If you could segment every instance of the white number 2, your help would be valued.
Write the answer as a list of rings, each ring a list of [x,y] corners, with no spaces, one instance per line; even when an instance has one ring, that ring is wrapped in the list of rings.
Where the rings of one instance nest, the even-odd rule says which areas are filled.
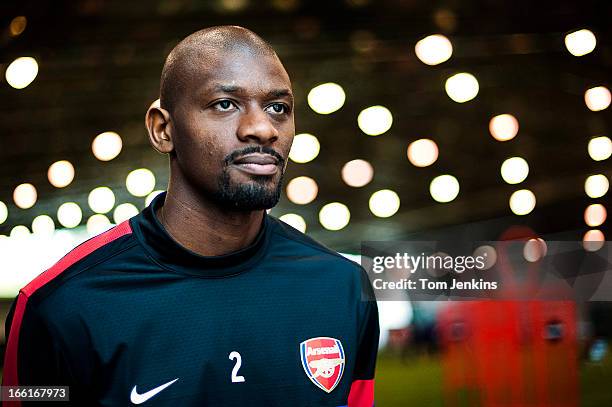
[[[232,351],[229,355],[229,359],[232,360],[236,359],[236,363],[232,371],[231,377],[231,381],[234,382],[245,382],[245,380],[244,376],[237,375],[239,368],[240,370],[241,364],[241,357],[240,353],[236,351]]]

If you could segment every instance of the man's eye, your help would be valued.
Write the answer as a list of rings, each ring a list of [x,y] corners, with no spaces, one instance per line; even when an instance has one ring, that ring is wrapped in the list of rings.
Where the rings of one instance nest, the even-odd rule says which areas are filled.
[[[234,107],[232,102],[228,100],[221,100],[214,105],[217,110],[223,111],[227,111],[231,110]]]
[[[286,113],[288,112],[288,108],[285,104],[281,103],[274,103],[266,108],[267,111],[274,114],[281,114]]]

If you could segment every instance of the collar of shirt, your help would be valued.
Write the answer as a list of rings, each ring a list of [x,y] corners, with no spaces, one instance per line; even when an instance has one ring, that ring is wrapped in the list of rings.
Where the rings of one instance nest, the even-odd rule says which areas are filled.
[[[142,212],[130,220],[131,225],[135,235],[151,258],[162,267],[172,271],[204,278],[227,277],[241,273],[253,267],[265,255],[271,232],[269,216],[265,214],[260,230],[252,244],[240,250],[221,256],[202,256],[182,246],[170,236],[156,216],[156,210],[164,204],[166,192],[162,192]]]

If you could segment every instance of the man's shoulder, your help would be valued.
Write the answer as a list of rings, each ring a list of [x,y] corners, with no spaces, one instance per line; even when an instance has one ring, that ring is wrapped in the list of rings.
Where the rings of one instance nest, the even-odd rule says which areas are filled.
[[[28,298],[28,302],[40,306],[47,297],[57,292],[68,292],[77,295],[79,294],[65,288],[70,282],[78,280],[80,276],[87,276],[89,271],[94,271],[108,266],[110,262],[121,261],[121,254],[125,252],[137,244],[132,235],[132,229],[128,220],[103,233],[88,239],[71,250],[58,261],[35,278],[19,291]]]
[[[276,218],[269,216],[273,229],[273,235],[280,255],[282,255],[299,258],[311,258],[316,261],[332,263],[338,268],[354,272],[361,272],[361,265],[349,259],[336,251],[327,247],[318,241]]]

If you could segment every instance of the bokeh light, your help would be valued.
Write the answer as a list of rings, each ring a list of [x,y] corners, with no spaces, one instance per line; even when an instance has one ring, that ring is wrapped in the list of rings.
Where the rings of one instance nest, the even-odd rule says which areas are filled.
[[[101,161],[109,161],[117,157],[120,153],[122,149],[122,138],[115,132],[110,131],[108,132],[104,132],[95,137],[92,143],[92,152],[97,159]]]
[[[600,174],[592,175],[587,178],[584,186],[586,195],[592,198],[599,198],[603,196],[608,192],[609,186],[609,181],[606,175]]]
[[[299,215],[292,213],[287,213],[289,214],[282,215],[279,219],[284,222],[305,234],[307,226],[303,217]]]
[[[27,237],[30,235],[30,231],[26,226],[22,225],[17,225],[12,228],[10,232],[9,236],[14,239],[18,239]]]
[[[115,224],[119,224],[126,220],[132,218],[130,217],[136,216],[139,212],[138,208],[134,205],[130,203],[123,203],[118,205],[113,212],[113,219]]]
[[[13,195],[13,199],[17,207],[22,209],[26,209],[30,208],[34,206],[37,200],[37,190],[32,184],[28,183],[24,183],[17,186],[14,190]]]
[[[86,227],[88,233],[91,236],[97,235],[109,229],[113,226],[108,217],[102,214],[94,214],[87,220]]]
[[[318,186],[315,180],[309,177],[301,176],[291,180],[287,185],[286,190],[287,196],[290,201],[296,204],[304,205],[313,201],[316,197],[318,193]]]
[[[472,74],[466,73],[459,73],[447,78],[445,85],[445,89],[448,96],[454,101],[458,103],[463,103],[473,99],[476,97],[479,91],[479,85],[477,79]]]
[[[9,32],[12,37],[14,37],[18,36],[23,33],[27,25],[27,18],[24,16],[18,16],[14,18],[13,18],[9,26]]]
[[[341,171],[341,175],[344,182],[348,185],[354,187],[361,187],[367,185],[373,178],[374,170],[371,164],[367,161],[360,159],[356,159],[345,163]]]
[[[31,57],[19,57],[12,62],[7,68],[5,72],[5,78],[10,86],[16,89],[23,89],[32,83],[37,76],[39,67],[37,61]]]
[[[306,163],[312,161],[318,156],[320,149],[320,144],[318,140],[314,135],[307,133],[303,133],[295,135],[289,154],[289,158],[296,163]]]
[[[497,260],[497,254],[496,250],[493,246],[487,245],[483,245],[478,247],[474,250],[473,256],[478,257],[482,256],[484,259],[484,267],[480,270],[485,270],[489,269],[494,266]]]
[[[509,184],[516,184],[520,183],[526,179],[529,173],[529,166],[526,160],[520,157],[512,157],[507,159],[502,163],[500,171],[503,179]]]
[[[514,192],[511,196],[509,200],[509,205],[512,212],[517,215],[526,215],[533,211],[536,205],[536,198],[533,192],[527,189],[523,189]]]
[[[82,211],[78,204],[71,202],[66,202],[61,205],[58,209],[57,214],[57,219],[61,225],[67,228],[73,228],[79,225],[82,219]]]
[[[417,167],[426,167],[433,164],[437,160],[439,152],[437,144],[433,140],[427,139],[420,139],[413,142],[408,146],[407,153],[408,158],[411,163],[412,164]]]
[[[7,220],[8,216],[8,208],[6,204],[4,202],[0,201],[0,224],[2,224]]]
[[[612,142],[609,137],[604,136],[600,136],[591,139],[588,144],[588,151],[589,155],[593,160],[598,161],[602,161],[608,159],[612,154]]]
[[[55,228],[55,224],[53,220],[50,216],[46,215],[40,215],[36,216],[32,222],[32,230],[33,234],[40,236],[50,236],[54,234]]]
[[[607,212],[605,207],[601,204],[590,204],[585,210],[584,215],[584,219],[586,224],[591,227],[596,227],[602,225],[605,221],[607,217]]]
[[[385,218],[389,217],[393,215],[399,210],[400,204],[400,199],[397,193],[393,191],[388,189],[383,189],[385,190],[380,190],[372,194],[369,200],[369,206],[370,210],[374,215],[378,217]]]
[[[320,114],[329,114],[338,110],[343,106],[346,99],[345,93],[342,87],[335,83],[325,83],[315,87],[309,92],[307,97],[308,103],[312,110]]]
[[[347,206],[338,202],[333,202],[323,206],[319,213],[319,221],[324,228],[330,230],[335,231],[343,229],[350,222],[350,212]]]
[[[366,134],[372,136],[378,136],[388,131],[392,127],[393,119],[391,112],[384,106],[377,105],[369,107],[361,111],[358,116],[358,127]]]
[[[595,49],[597,41],[595,36],[590,30],[584,29],[580,29],[582,30],[575,31],[565,36],[565,45],[569,52],[573,55],[579,57],[587,54],[591,52]]]
[[[543,239],[539,238],[533,238],[528,240],[525,244],[523,248],[523,257],[529,262],[536,262],[542,259],[546,255],[547,251],[547,244]]]
[[[602,231],[595,229],[586,232],[583,238],[583,246],[585,250],[590,252],[594,252],[600,249],[604,246],[605,241],[605,237]]]
[[[585,102],[588,108],[592,111],[601,111],[607,109],[611,103],[612,97],[610,92],[607,88],[603,86],[599,86],[587,90],[584,96]]]
[[[502,114],[494,117],[490,120],[489,125],[489,131],[493,138],[499,141],[507,141],[514,138],[517,134],[519,129],[519,124],[517,119],[513,115],[509,114]]]
[[[47,174],[48,179],[51,184],[52,185],[57,188],[62,188],[67,186],[73,182],[75,175],[75,171],[74,167],[70,162],[65,160],[61,160],[54,163],[49,167]]]
[[[428,65],[436,65],[446,61],[452,56],[453,48],[449,39],[443,35],[435,34],[426,37],[418,41],[415,46],[415,52],[420,61]]]
[[[128,191],[133,195],[139,197],[144,197],[149,194],[154,190],[156,182],[155,177],[152,171],[145,168],[141,168],[131,171],[126,178],[126,186]]]
[[[441,203],[445,203],[453,201],[457,197],[459,193],[460,187],[457,178],[451,175],[446,174],[435,177],[431,182],[429,189],[431,195],[434,200]]]
[[[107,213],[113,209],[115,202],[115,196],[112,190],[109,187],[103,186],[94,189],[89,193],[88,198],[88,203],[90,208],[95,212],[101,214]]]

